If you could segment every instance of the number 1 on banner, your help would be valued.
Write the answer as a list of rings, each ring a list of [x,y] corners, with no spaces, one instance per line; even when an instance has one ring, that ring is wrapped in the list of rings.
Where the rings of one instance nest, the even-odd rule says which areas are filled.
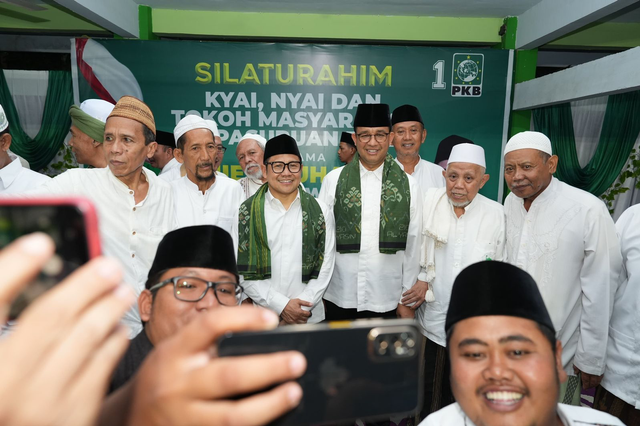
[[[436,81],[432,83],[432,89],[446,89],[446,84],[444,81],[444,70],[445,60],[438,60],[433,66],[433,68],[436,72]]]

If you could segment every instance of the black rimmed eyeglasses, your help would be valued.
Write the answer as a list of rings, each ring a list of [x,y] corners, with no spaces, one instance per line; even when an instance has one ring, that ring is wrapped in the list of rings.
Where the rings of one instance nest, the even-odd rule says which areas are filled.
[[[211,288],[217,300],[221,305],[230,306],[238,305],[242,302],[243,289],[239,284],[232,282],[210,282],[200,278],[184,276],[178,276],[163,281],[151,287],[149,291],[154,292],[166,285],[173,284],[175,298],[182,301],[191,302],[196,302],[204,298],[207,291]]]

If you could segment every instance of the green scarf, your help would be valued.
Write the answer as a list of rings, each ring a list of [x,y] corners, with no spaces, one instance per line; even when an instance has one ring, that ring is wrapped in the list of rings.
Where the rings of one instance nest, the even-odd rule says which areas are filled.
[[[393,254],[401,250],[405,250],[410,219],[410,204],[411,198],[409,181],[406,174],[388,153],[384,161],[380,206],[379,251],[385,254]],[[362,197],[361,190],[359,157],[357,152],[352,161],[344,167],[338,180],[335,196],[334,212],[336,227],[336,237],[337,253],[356,253],[360,252],[361,235]]]
[[[79,107],[72,105],[70,108],[69,113],[73,125],[97,142],[103,143],[104,139],[105,124],[99,120],[82,111]]]
[[[238,271],[247,280],[263,280],[271,277],[271,259],[264,214],[265,195],[268,189],[268,184],[264,184],[254,195],[241,204],[239,211],[239,217],[238,230],[239,234],[238,255]],[[299,190],[302,213],[302,282],[306,283],[318,277],[324,258],[326,228],[324,215],[317,201],[300,186]]]

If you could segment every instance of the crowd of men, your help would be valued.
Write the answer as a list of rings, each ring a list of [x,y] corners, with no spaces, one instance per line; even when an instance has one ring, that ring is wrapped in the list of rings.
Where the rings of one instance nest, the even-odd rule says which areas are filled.
[[[96,204],[104,254],[121,262],[123,277],[138,301],[123,314],[132,344],[114,360],[115,372],[108,377],[111,395],[102,410],[109,424],[118,408],[148,414],[162,402],[139,394],[171,379],[153,377],[155,369],[181,371],[179,363],[167,359],[167,352],[184,358],[211,334],[220,334],[220,328],[206,323],[223,317],[217,306],[257,305],[277,313],[279,326],[365,318],[416,318],[425,338],[424,363],[425,400],[420,416],[429,424],[623,424],[599,411],[572,408],[565,404],[579,405],[581,390],[597,388],[594,406],[632,424],[640,424],[640,351],[638,289],[640,207],[630,207],[615,225],[604,204],[595,196],[559,181],[553,175],[559,162],[546,135],[528,130],[509,139],[504,150],[504,176],[510,192],[503,205],[478,193],[488,181],[484,148],[455,134],[440,143],[435,165],[419,156],[428,133],[418,108],[404,104],[391,112],[386,104],[359,104],[354,119],[354,133],[342,132],[338,154],[344,165],[326,174],[317,199],[307,192],[301,182],[303,161],[297,141],[285,134],[267,140],[255,133],[244,134],[234,152],[246,176],[237,182],[218,171],[225,151],[216,123],[193,115],[184,116],[170,133],[157,130],[152,110],[141,100],[126,95],[115,104],[91,99],[71,108],[71,146],[78,162],[92,167],[69,170],[51,179],[28,170],[10,151],[11,138],[5,114],[0,110],[0,195],[83,195]],[[299,401],[299,389],[289,383],[289,401]],[[299,365],[282,376],[296,377],[305,369]],[[146,161],[161,170],[158,176],[143,166]],[[169,406],[163,409],[169,419],[176,415]],[[205,330],[188,327],[197,321]]]

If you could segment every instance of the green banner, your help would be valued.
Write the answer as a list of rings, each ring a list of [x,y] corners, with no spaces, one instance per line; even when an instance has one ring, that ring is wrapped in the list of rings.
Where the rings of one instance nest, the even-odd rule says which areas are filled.
[[[244,132],[255,131],[268,139],[280,133],[290,134],[298,141],[303,158],[303,185],[316,196],[323,177],[334,168],[341,166],[337,154],[341,131],[352,131],[353,117],[359,103],[388,103],[392,109],[403,104],[412,104],[420,109],[428,134],[420,152],[423,159],[433,162],[439,141],[455,133],[484,147],[490,180],[481,193],[493,199],[498,199],[502,142],[506,136],[505,116],[509,69],[509,51],[489,49],[382,46],[221,42],[76,39],[72,49],[75,101],[98,97],[115,101],[125,94],[141,97],[153,110],[158,130],[172,131],[177,122],[187,114],[197,114],[218,123],[223,142],[228,148],[220,170],[235,180],[244,177],[235,156],[235,148]]]

